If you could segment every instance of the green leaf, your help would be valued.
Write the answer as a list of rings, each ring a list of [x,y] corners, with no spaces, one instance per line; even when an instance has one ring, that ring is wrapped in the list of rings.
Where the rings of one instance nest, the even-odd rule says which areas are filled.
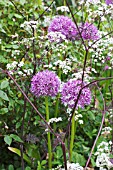
[[[2,98],[4,100],[9,101],[8,97],[6,93],[4,91],[0,90],[0,98]]]
[[[8,147],[9,150],[15,153],[20,156],[21,156],[21,153],[19,149],[11,147]],[[31,164],[31,160],[29,158],[26,154],[23,154],[23,158],[27,163]]]
[[[8,170],[14,170],[14,166],[13,165],[9,165],[8,168]]]
[[[15,17],[21,19],[22,17],[22,16],[18,14],[14,14]]]
[[[95,161],[92,157],[91,160],[91,162],[93,167],[97,166],[96,165]]]
[[[10,136],[7,135],[4,137],[4,141],[10,146],[12,142],[12,138]]]
[[[8,63],[8,60],[6,59],[1,55],[0,56],[0,63]],[[1,48],[2,48],[2,47],[1,46]]]
[[[48,162],[45,160],[44,159],[41,163],[42,166],[46,164]]]
[[[0,114],[2,115],[8,112],[8,108],[4,108],[0,109]]]
[[[25,169],[26,170],[31,170],[31,168],[27,166]]]
[[[10,137],[11,137],[16,141],[23,143],[23,142],[20,137],[14,134],[11,134]]]
[[[1,84],[1,89],[2,89],[6,88],[9,84],[8,80],[4,80]]]
[[[82,166],[85,166],[85,163],[86,161],[83,155],[79,154],[75,152],[73,152],[72,155],[72,162],[76,163],[78,163]],[[76,161],[77,162],[75,162],[75,161]]]

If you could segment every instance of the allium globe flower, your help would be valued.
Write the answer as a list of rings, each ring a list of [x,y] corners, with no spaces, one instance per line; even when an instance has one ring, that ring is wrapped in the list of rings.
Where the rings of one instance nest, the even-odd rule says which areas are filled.
[[[48,33],[53,32],[59,32],[64,35],[67,37],[65,38],[71,40],[75,39],[75,36],[77,32],[76,27],[74,23],[71,19],[66,16],[60,15],[62,16],[59,16],[53,19],[53,20],[50,25],[48,29]]]
[[[107,0],[105,1],[107,5],[113,4],[113,0]]]
[[[81,33],[82,38],[85,40],[97,40],[99,37],[98,31],[97,27],[90,23],[87,22],[85,23],[79,27],[79,29]],[[78,35],[80,38],[79,32]]]
[[[64,105],[70,107],[68,108],[73,108],[77,99],[77,97],[81,88],[81,84],[82,82],[83,81],[79,80],[72,79],[70,80],[63,85],[61,93],[61,100]],[[81,107],[79,108],[84,108],[85,105],[89,105],[91,102],[91,92],[89,88],[88,87],[84,87],[86,88],[83,88],[76,108]],[[85,86],[86,84],[84,81],[82,85]]]
[[[38,72],[36,75],[34,75],[31,81],[31,91],[34,95],[38,97],[43,96],[49,96],[53,97],[56,96],[59,90],[60,86],[60,80],[57,75],[53,72],[48,70],[46,70]]]

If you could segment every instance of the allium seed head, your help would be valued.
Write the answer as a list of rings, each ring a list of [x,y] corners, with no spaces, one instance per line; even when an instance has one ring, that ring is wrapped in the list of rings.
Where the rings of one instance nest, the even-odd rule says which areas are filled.
[[[61,97],[62,103],[70,108],[73,108],[77,99],[79,92],[81,88],[81,84],[82,82],[81,80],[77,80],[73,79],[71,80],[67,81],[69,82],[64,83],[63,88],[62,86]],[[85,105],[89,105],[91,102],[91,92],[89,88],[88,87],[84,87],[86,88],[83,88],[79,99],[78,101],[77,108],[80,107],[80,108],[84,108]],[[82,85],[85,86],[86,84],[84,81]]]
[[[74,23],[71,19],[66,16],[60,15],[62,16],[59,16],[54,19],[53,20],[50,25],[48,29],[48,33],[53,32],[59,32],[64,35],[67,37],[65,38],[71,40],[75,39],[75,36],[77,32],[76,27]]]
[[[56,96],[59,90],[60,86],[60,80],[57,75],[53,72],[48,70],[44,70],[44,71],[39,72],[35,75],[33,77],[31,81],[31,91],[34,95],[38,97],[43,96],[49,96],[53,97]]]

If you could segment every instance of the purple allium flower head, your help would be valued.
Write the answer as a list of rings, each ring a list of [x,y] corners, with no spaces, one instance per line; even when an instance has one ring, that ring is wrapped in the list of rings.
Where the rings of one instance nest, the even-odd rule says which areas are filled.
[[[61,99],[62,103],[70,108],[73,108],[77,99],[77,97],[81,88],[81,84],[82,82],[83,81],[79,80],[72,79],[70,80],[63,85],[61,93]],[[84,108],[85,105],[89,105],[91,102],[91,92],[89,88],[88,87],[84,87],[86,88],[83,88],[79,99],[78,101],[77,108],[80,107],[80,108]],[[82,85],[85,86],[86,84],[84,81]]]
[[[105,1],[107,5],[113,4],[113,0],[107,0]]]
[[[97,40],[99,38],[98,31],[97,27],[90,23],[87,22],[85,23],[79,27],[81,34],[82,38],[85,40]]]
[[[38,97],[43,96],[49,96],[53,97],[56,96],[59,90],[60,86],[60,80],[57,75],[53,72],[48,70],[44,70],[44,71],[39,72],[35,75],[33,77],[31,81],[31,91],[34,95]]]
[[[60,15],[62,16],[59,16],[53,19],[53,20],[50,25],[48,29],[48,33],[53,32],[59,32],[64,35],[67,37],[65,38],[71,40],[75,39],[75,36],[77,32],[76,27],[74,23],[71,19],[66,16]]]

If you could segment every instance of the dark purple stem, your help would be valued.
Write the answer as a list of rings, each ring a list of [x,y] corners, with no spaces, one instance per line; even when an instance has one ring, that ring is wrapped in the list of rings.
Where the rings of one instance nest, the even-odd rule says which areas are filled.
[[[97,86],[99,85],[96,85],[100,93],[101,97],[103,101],[104,106],[103,107],[103,111],[101,124],[96,138],[95,140],[92,148],[90,154],[86,163],[86,165],[84,169],[85,170],[87,169],[89,163],[94,149],[96,144],[101,132],[105,118],[105,114],[106,110],[105,107],[105,103],[104,98],[99,87]]]
[[[55,133],[51,127],[44,118],[34,105],[30,100],[25,93],[21,88],[19,85],[9,72],[7,71],[1,70],[8,75],[13,81],[18,88],[20,90],[24,97],[30,104],[36,112],[45,123],[46,124],[48,128],[55,137],[56,135],[56,137],[58,140],[60,144],[61,142],[63,154],[64,160],[64,165],[66,170],[67,170],[67,166],[66,155],[66,151],[64,154],[65,149],[64,151],[65,146],[63,145],[65,145],[59,136]]]
[[[67,170],[67,166],[66,153],[65,143],[62,142],[61,144],[63,153],[64,160],[64,164],[65,170]]]

